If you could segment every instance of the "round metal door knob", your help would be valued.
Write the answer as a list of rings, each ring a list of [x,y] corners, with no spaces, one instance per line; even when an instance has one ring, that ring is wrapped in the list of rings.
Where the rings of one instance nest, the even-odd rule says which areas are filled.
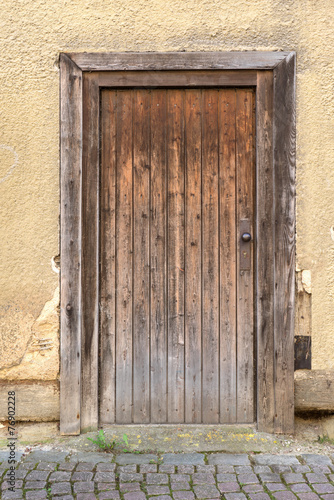
[[[242,235],[242,239],[244,242],[248,242],[251,241],[251,234],[246,232],[247,233],[243,233]]]

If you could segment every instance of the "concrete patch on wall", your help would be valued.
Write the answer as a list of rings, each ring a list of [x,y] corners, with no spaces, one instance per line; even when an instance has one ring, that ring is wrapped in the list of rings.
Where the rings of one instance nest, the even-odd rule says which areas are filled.
[[[34,321],[29,322],[24,330],[18,325],[16,317],[12,321],[16,321],[17,329],[16,336],[18,339],[18,346],[13,349],[11,341],[12,334],[5,325],[4,331],[5,335],[4,350],[2,357],[2,362],[0,372],[0,380],[54,380],[58,377],[59,369],[59,288],[57,288],[51,300],[47,302],[38,318]],[[6,364],[6,354],[8,359]]]

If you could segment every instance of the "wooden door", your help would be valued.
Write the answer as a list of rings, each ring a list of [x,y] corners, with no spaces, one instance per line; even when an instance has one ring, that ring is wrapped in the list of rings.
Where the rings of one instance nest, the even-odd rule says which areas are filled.
[[[245,423],[254,421],[254,374],[253,255],[252,242],[243,242],[242,233],[253,234],[255,154],[254,93],[252,89],[159,89],[101,90],[100,260],[100,356],[99,379],[100,423]]]

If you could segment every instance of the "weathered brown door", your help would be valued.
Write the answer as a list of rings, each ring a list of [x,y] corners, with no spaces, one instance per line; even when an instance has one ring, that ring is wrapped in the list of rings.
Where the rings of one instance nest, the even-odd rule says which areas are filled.
[[[254,421],[253,249],[244,232],[253,235],[255,121],[253,89],[144,89],[102,90],[101,107],[100,255],[100,423],[229,423]]]

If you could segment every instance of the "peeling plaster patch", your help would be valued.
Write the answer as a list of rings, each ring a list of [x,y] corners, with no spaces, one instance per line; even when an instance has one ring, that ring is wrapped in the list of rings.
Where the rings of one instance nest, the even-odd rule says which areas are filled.
[[[59,370],[59,287],[56,288],[53,298],[45,304],[41,313],[36,321],[32,321],[29,331],[30,335],[25,341],[25,347],[23,356],[16,362],[16,366],[12,366],[7,367],[2,365],[4,369],[0,370],[0,379],[23,380],[31,379],[46,380],[53,380],[57,379]]]
[[[333,225],[330,229],[331,238],[334,242],[334,227]]]
[[[303,289],[309,294],[313,293],[312,292],[311,283],[311,271],[309,270],[303,270],[302,273],[302,281]]]
[[[51,258],[51,266],[53,271],[58,274],[60,273],[60,255],[58,255]]]
[[[295,336],[300,337],[311,336],[312,332],[312,301],[311,278],[311,271],[307,270],[299,270],[296,274],[296,285],[295,330]]]
[[[18,155],[15,150],[11,146],[0,144],[0,150],[7,151],[13,155],[13,159],[10,159],[9,162],[13,164],[8,168],[8,159],[6,158],[3,159],[1,154],[0,164],[4,164],[5,166],[5,174],[1,177],[0,178],[0,184],[6,180],[12,173],[16,166],[17,166],[19,158]],[[1,176],[1,171],[0,174]]]
[[[34,320],[33,316],[30,314],[25,314],[18,306],[12,305],[8,305],[0,307],[0,369],[12,367],[20,363],[26,351],[29,342],[32,336],[32,332],[31,330]]]

